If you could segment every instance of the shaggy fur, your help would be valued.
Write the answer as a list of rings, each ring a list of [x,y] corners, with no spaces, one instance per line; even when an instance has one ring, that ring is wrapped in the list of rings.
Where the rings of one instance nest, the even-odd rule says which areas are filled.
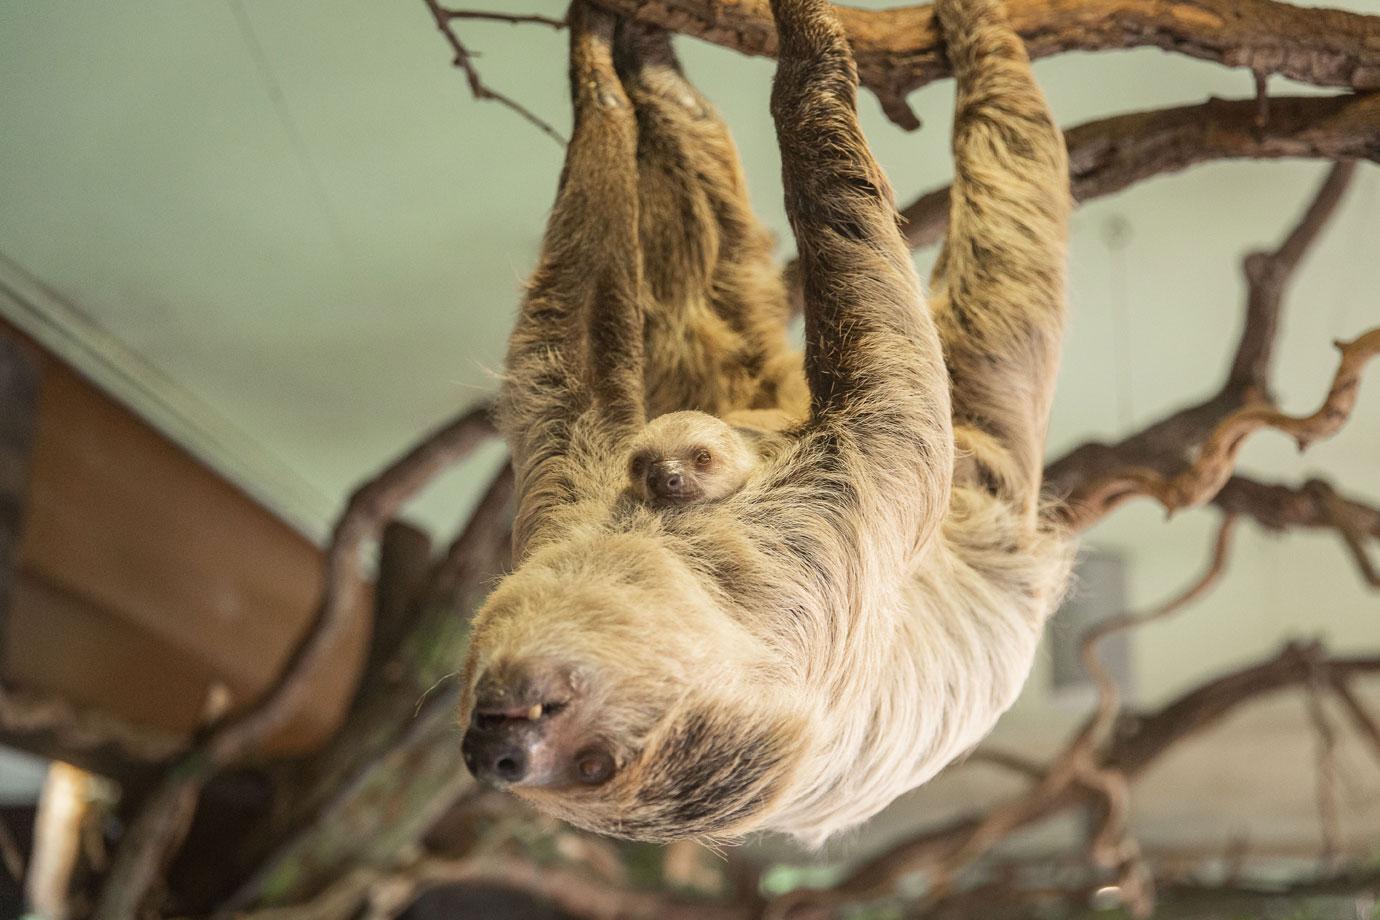
[[[559,663],[568,697],[557,718],[612,754],[617,770],[601,786],[516,786],[517,794],[579,826],[652,840],[779,830],[812,844],[867,818],[977,743],[1021,689],[1043,625],[1065,586],[1071,550],[1038,516],[1040,460],[1063,321],[1064,238],[1069,201],[1063,143],[998,0],[938,0],[936,6],[958,82],[953,215],[929,310],[900,232],[889,186],[855,119],[856,70],[842,32],[825,0],[772,0],[781,45],[773,99],[790,218],[800,251],[806,315],[804,368],[785,343],[786,304],[765,234],[751,215],[730,139],[711,109],[680,74],[664,36],[622,24],[579,2],[571,11],[571,73],[576,125],[542,254],[511,340],[500,414],[517,472],[516,571],[501,583],[475,621],[462,707],[468,721],[481,676],[534,663]],[[658,509],[628,494],[628,455],[649,414],[758,410],[771,442],[737,490],[714,501]]]

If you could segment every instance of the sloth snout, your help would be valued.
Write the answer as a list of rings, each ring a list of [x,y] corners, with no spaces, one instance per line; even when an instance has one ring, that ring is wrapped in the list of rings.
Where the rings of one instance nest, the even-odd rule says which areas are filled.
[[[688,480],[679,463],[662,462],[651,464],[647,474],[647,492],[654,496],[674,498],[686,497],[690,489]]]
[[[467,767],[477,780],[494,784],[512,784],[521,782],[527,778],[531,761],[531,749],[536,742],[530,732],[516,729],[512,724],[518,720],[506,719],[496,730],[482,730],[476,727],[468,731],[462,744],[462,754]]]
[[[462,744],[462,756],[469,771],[479,781],[496,785],[557,786],[575,784],[598,785],[614,773],[613,757],[599,745],[588,744],[587,730],[578,716],[573,684],[564,670],[534,665],[523,668],[505,668],[483,675],[476,686],[476,700]]]

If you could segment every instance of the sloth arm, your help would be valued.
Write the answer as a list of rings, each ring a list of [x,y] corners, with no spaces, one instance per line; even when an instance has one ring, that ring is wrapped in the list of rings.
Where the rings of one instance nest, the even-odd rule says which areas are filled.
[[[572,448],[607,453],[644,424],[642,324],[646,294],[638,239],[637,212],[636,131],[633,109],[613,68],[612,43],[616,19],[579,1],[570,10],[570,73],[574,128],[540,256],[510,340],[499,404],[499,417],[512,449],[518,485],[518,514],[514,530],[515,559],[523,558],[525,548],[561,509],[581,499],[580,476],[572,467],[588,466],[590,456],[571,456]]]
[[[1009,23],[1000,0],[937,0],[935,7],[956,79],[957,96],[953,138],[955,173],[947,237],[933,273],[934,311],[951,373],[956,435],[965,454],[966,478],[1010,504],[1028,525],[1034,525],[1038,506],[1044,443],[1064,321],[1066,232],[1070,201],[1065,143],[1033,75],[1025,47]]]
[[[810,417],[800,434],[798,473],[819,479],[818,495],[834,525],[859,529],[855,537],[875,547],[895,546],[894,564],[905,567],[934,532],[948,506],[953,459],[949,381],[936,328],[925,305],[909,251],[901,235],[889,184],[870,152],[856,117],[857,72],[843,32],[826,0],[772,0],[779,38],[779,61],[771,102],[781,151],[787,211],[798,243],[805,304],[805,364],[810,393]]]

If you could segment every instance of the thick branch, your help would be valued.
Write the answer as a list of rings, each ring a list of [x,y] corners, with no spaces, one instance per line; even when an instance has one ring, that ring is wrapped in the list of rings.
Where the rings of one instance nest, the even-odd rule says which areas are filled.
[[[1277,411],[1268,397],[1268,380],[1283,293],[1300,262],[1336,208],[1354,173],[1351,164],[1339,164],[1330,172],[1299,221],[1275,251],[1249,254],[1244,263],[1249,299],[1232,369],[1219,391],[1205,402],[1176,411],[1114,445],[1085,443],[1045,469],[1045,487],[1051,494],[1068,499],[1067,522],[1077,530],[1087,527],[1131,496],[1143,494],[1156,498],[1170,511],[1213,498],[1232,476],[1235,455],[1247,434],[1257,428],[1277,425],[1296,436],[1302,449],[1309,441],[1335,431],[1345,419],[1355,398],[1360,368],[1380,347],[1380,330],[1374,330],[1344,347],[1342,363],[1323,407],[1309,418],[1293,418]],[[1364,574],[1373,575],[1364,551],[1365,519],[1353,519],[1351,506],[1324,486],[1312,495],[1321,515],[1342,534]]]
[[[1302,8],[1271,0],[1007,0],[1012,23],[1024,39],[1033,59],[1071,50],[1089,51],[1151,46],[1266,74],[1279,74],[1314,85],[1369,89],[1380,88],[1380,17],[1327,9]],[[871,11],[839,7],[838,12],[854,50],[862,82],[884,100],[898,100],[911,91],[950,73],[930,5]],[[775,55],[776,42],[767,0],[595,0],[604,8],[751,55]]]
[[[1380,95],[1271,98],[1268,124],[1256,125],[1256,101],[1211,99],[1203,104],[1125,114],[1082,124],[1066,131],[1072,195],[1081,202],[1112,194],[1148,178],[1216,160],[1289,158],[1364,159],[1380,162]],[[949,190],[945,188],[925,194],[903,209],[905,235],[913,249],[938,243],[948,222]]]
[[[354,493],[335,528],[326,558],[325,584],[320,605],[312,626],[281,672],[276,684],[254,707],[213,729],[203,742],[171,769],[142,805],[122,840],[105,880],[93,916],[98,920],[123,920],[136,914],[168,852],[177,842],[176,832],[193,806],[203,781],[212,773],[254,752],[263,739],[279,730],[293,712],[300,710],[310,686],[310,675],[329,661],[352,623],[364,581],[363,548],[378,540],[384,527],[403,504],[441,473],[494,434],[487,407],[478,408],[433,433]]]

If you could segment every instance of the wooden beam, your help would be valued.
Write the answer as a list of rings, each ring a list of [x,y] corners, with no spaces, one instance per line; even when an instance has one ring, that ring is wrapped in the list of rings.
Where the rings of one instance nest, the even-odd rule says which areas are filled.
[[[0,340],[29,354],[38,371],[27,502],[13,567],[19,587],[0,651],[0,680],[29,692],[46,694],[154,729],[191,733],[218,711],[246,706],[268,688],[311,620],[321,590],[323,555],[317,546],[17,331],[0,324]],[[337,728],[353,694],[370,631],[372,597],[364,597],[348,640],[337,650],[338,666],[324,670],[301,712],[265,751],[274,754],[297,754],[316,748]]]

